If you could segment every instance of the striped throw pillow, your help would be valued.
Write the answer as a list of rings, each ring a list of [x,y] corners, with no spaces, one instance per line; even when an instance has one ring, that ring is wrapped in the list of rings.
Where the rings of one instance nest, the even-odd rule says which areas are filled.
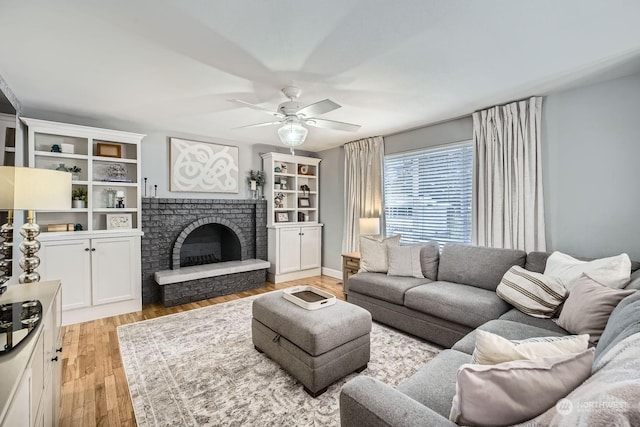
[[[524,313],[539,318],[552,318],[568,295],[568,291],[558,278],[543,275],[543,274],[532,272],[518,266],[513,266],[506,272],[496,290],[496,293],[500,298],[509,303]]]

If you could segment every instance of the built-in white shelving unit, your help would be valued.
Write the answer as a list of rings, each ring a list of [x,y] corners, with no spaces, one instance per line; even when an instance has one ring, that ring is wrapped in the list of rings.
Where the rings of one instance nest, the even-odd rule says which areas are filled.
[[[77,167],[81,169],[72,182],[73,190],[82,189],[87,193],[86,206],[69,209],[36,212],[37,222],[43,231],[38,238],[43,245],[39,255],[42,262],[38,270],[44,280],[61,280],[63,288],[62,297],[62,324],[69,324],[141,310],[141,270],[140,266],[141,210],[141,141],[145,135],[134,133],[25,118],[20,119],[28,126],[28,167],[51,169]],[[124,208],[108,207],[108,194],[111,189],[124,195]],[[80,224],[82,231],[50,231],[54,226],[65,224],[70,227]],[[113,173],[108,173],[114,166],[124,172],[119,181],[113,181]],[[53,152],[54,145],[63,151]]]
[[[264,193],[267,203],[268,257],[271,266],[268,273],[269,280],[276,283],[319,275],[321,271],[322,226],[319,222],[319,187],[320,159],[277,153],[267,153],[262,156],[266,182]]]

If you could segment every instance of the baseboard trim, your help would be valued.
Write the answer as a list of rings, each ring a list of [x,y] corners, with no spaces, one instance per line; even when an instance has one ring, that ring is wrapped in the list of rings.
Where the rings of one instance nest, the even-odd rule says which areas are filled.
[[[333,269],[326,267],[322,267],[321,271],[323,275],[329,276],[338,279],[342,280],[342,271]]]

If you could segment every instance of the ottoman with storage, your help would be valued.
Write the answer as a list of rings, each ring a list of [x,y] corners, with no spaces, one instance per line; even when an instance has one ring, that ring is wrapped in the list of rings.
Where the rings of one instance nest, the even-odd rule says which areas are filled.
[[[333,305],[315,310],[307,310],[283,298],[282,291],[262,295],[254,300],[252,308],[252,338],[255,348],[268,356],[304,385],[304,390],[315,398],[326,390],[328,386],[352,372],[360,372],[365,369],[370,358],[370,344],[371,316],[368,311],[357,306],[339,300]]]

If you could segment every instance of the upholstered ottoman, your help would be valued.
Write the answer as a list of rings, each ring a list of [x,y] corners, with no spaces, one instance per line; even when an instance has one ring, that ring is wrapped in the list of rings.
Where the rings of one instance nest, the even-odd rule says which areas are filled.
[[[339,300],[333,305],[316,310],[306,310],[283,298],[281,290],[261,296],[253,301],[252,338],[255,348],[268,356],[304,385],[304,390],[315,398],[324,392],[330,384],[352,372],[359,372],[365,369],[370,358],[371,314],[363,308]]]

